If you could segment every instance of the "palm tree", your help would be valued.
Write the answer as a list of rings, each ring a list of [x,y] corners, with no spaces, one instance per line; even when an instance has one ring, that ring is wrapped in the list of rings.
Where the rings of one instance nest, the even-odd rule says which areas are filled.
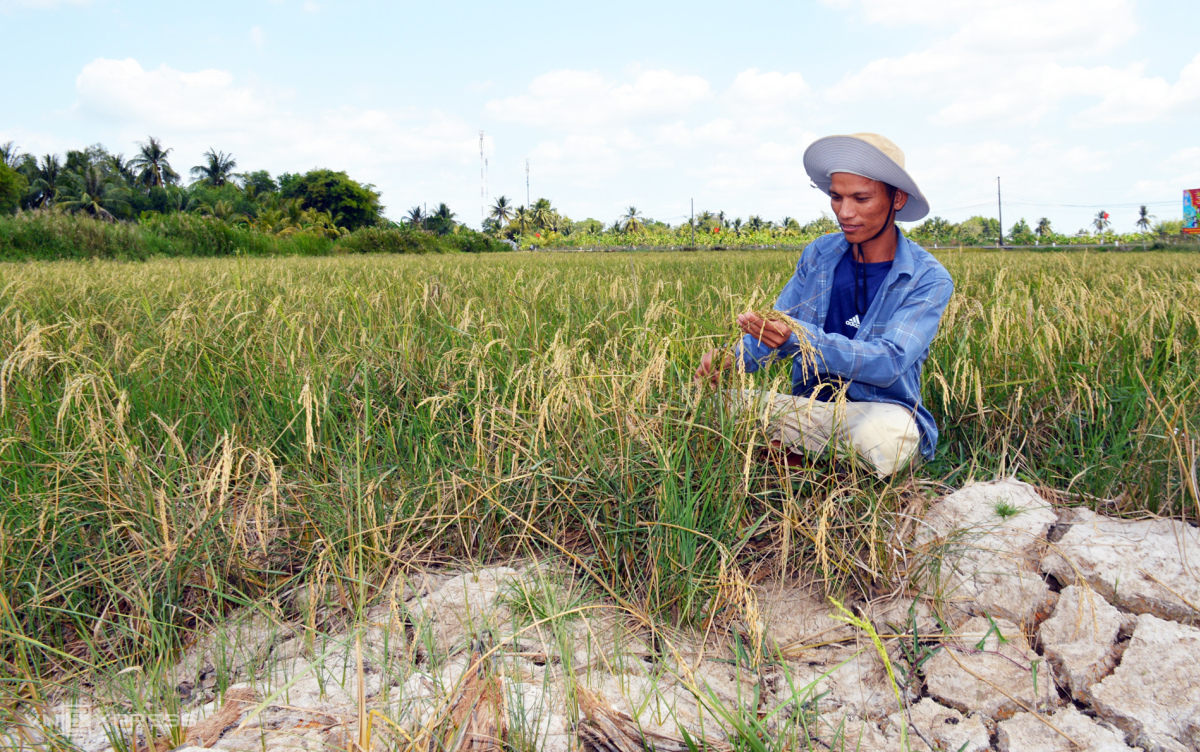
[[[764,228],[764,223],[761,217],[757,215],[751,215],[746,224],[747,229],[752,232],[760,230]]]
[[[1050,220],[1046,217],[1039,218],[1039,220],[1033,232],[1040,238],[1044,238],[1053,233]]]
[[[0,163],[15,170],[21,162],[23,156],[13,140],[0,144]]]
[[[218,200],[211,204],[202,204],[197,207],[195,211],[203,215],[211,216],[226,221],[232,221],[237,218],[237,214],[232,204],[226,200]]]
[[[148,143],[139,143],[139,153],[129,163],[130,168],[137,171],[136,180],[147,188],[160,187],[176,182],[180,176],[170,167],[168,159],[170,148],[164,149],[160,141],[152,137],[148,137]]]
[[[110,173],[124,181],[128,185],[134,184],[135,180],[135,176],[130,161],[124,159],[123,153],[119,153],[114,155],[109,155],[104,164]]]
[[[735,236],[741,236],[741,229],[743,224],[743,220],[740,217],[733,219],[732,226]]]
[[[513,213],[511,202],[506,196],[502,195],[497,198],[488,216],[496,222],[498,227],[502,227],[508,223],[512,217]]]
[[[454,221],[455,213],[451,211],[447,204],[441,202],[435,211],[426,216],[425,224],[427,228],[440,235],[445,235],[454,231],[456,223]]]
[[[545,230],[549,229],[554,211],[550,200],[545,198],[540,198],[533,203],[530,209],[533,223],[540,229]]]
[[[634,206],[630,206],[624,215],[620,219],[620,225],[623,231],[630,233],[636,233],[643,229],[645,225],[645,221],[640,211]]]
[[[518,233],[524,235],[527,231],[529,227],[533,222],[532,212],[523,205],[514,210],[512,224],[516,226]]]
[[[408,212],[405,219],[412,226],[424,224],[425,216],[420,206],[413,206]]]
[[[48,154],[43,157],[41,165],[37,166],[34,175],[34,179],[30,182],[29,194],[35,207],[49,206],[54,203],[65,181],[66,174],[57,155]]]
[[[1109,219],[1110,215],[1105,211],[1101,210],[1097,214],[1092,220],[1092,224],[1098,234],[1100,234],[1111,226],[1111,223]]]
[[[129,210],[129,204],[125,197],[127,191],[112,184],[112,179],[100,164],[96,164],[87,168],[82,177],[78,193],[64,198],[59,205],[70,212],[83,212],[103,220],[115,220],[114,212]]]
[[[220,187],[229,183],[234,176],[233,170],[238,165],[233,155],[216,151],[211,148],[203,156],[207,159],[207,164],[192,167],[190,171],[193,177],[199,178],[199,182],[206,183],[214,187]]]
[[[1139,215],[1135,225],[1144,233],[1150,229],[1151,225],[1151,220],[1156,218],[1155,215],[1150,214],[1146,205],[1142,205],[1139,210]]]

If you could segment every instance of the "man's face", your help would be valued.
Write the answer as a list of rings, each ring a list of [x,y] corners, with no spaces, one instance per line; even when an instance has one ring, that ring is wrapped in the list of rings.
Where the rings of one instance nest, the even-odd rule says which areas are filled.
[[[897,189],[890,203],[886,184],[849,173],[834,172],[831,177],[830,195],[832,208],[849,243],[863,243],[878,234],[888,219],[890,205],[899,211],[907,202],[907,194]]]

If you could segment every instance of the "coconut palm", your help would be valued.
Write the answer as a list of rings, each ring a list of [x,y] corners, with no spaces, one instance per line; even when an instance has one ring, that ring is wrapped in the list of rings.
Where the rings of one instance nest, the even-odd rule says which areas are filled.
[[[197,207],[195,211],[203,215],[212,216],[225,221],[232,221],[237,218],[237,214],[232,203],[226,200],[218,200],[210,204],[206,203]]]
[[[105,168],[109,171],[110,175],[121,179],[127,185],[133,185],[136,179],[130,161],[125,159],[123,153],[108,156],[104,163]]]
[[[1105,211],[1101,210],[1097,214],[1092,220],[1092,224],[1098,234],[1103,232],[1111,226],[1111,223],[1109,219],[1110,215]]]
[[[495,221],[498,227],[502,227],[510,221],[513,215],[513,208],[510,199],[503,195],[498,197],[489,214],[489,218]]]
[[[524,235],[529,228],[533,223],[533,217],[532,212],[523,205],[516,208],[513,214],[512,224],[516,227],[518,233]]]
[[[47,154],[42,159],[41,164],[36,166],[33,174],[33,178],[30,182],[29,193],[33,206],[40,207],[53,205],[60,191],[66,185],[66,173],[57,155]]]
[[[620,219],[620,226],[623,231],[629,233],[635,233],[641,231],[645,226],[645,220],[641,212],[634,206],[629,206],[626,212]]]
[[[104,220],[115,220],[114,214],[127,212],[129,208],[125,189],[113,185],[112,179],[101,165],[95,164],[86,169],[80,180],[78,192],[64,197],[59,203],[62,208],[73,213],[82,212]]]
[[[425,216],[420,206],[413,206],[408,212],[405,217],[405,221],[414,226],[424,224]]]
[[[160,141],[152,137],[148,137],[148,143],[139,143],[139,153],[129,163],[130,168],[136,171],[136,181],[147,188],[162,187],[178,181],[179,175],[171,167],[167,158],[172,149],[168,148],[164,149]]]
[[[1148,231],[1151,227],[1151,220],[1156,218],[1155,215],[1150,214],[1146,205],[1142,205],[1139,210],[1139,215],[1135,225],[1144,233]]]
[[[530,208],[531,215],[533,223],[541,230],[549,230],[554,212],[550,199],[538,198]]]
[[[1039,220],[1033,232],[1040,238],[1044,238],[1053,233],[1050,220],[1045,217],[1039,218]]]
[[[457,224],[454,220],[455,214],[444,202],[439,204],[436,209],[425,217],[425,228],[440,235],[444,235],[454,232]]]
[[[15,170],[23,160],[23,156],[13,140],[0,144],[0,162],[9,167]]]
[[[231,153],[226,155],[223,151],[219,152],[211,148],[203,154],[207,162],[203,165],[198,165],[191,168],[190,172],[193,177],[198,178],[200,183],[205,183],[214,187],[220,187],[229,183],[235,175],[234,170],[238,163]]]
[[[761,217],[757,215],[751,215],[746,224],[747,229],[752,232],[764,229],[764,223]]]

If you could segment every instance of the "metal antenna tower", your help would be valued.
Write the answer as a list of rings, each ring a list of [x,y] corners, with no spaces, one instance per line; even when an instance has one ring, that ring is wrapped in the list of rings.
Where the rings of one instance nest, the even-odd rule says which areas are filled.
[[[481,162],[480,168],[481,172],[481,230],[486,219],[486,170],[484,152],[484,130],[479,130],[479,147]]]

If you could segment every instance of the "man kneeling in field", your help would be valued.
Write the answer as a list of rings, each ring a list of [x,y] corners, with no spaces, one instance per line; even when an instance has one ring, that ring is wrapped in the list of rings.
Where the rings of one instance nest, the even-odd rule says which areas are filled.
[[[829,195],[842,232],[821,237],[803,250],[794,274],[775,303],[775,309],[798,322],[813,351],[811,360],[797,357],[802,345],[786,324],[746,312],[736,319],[745,335],[735,355],[715,349],[705,354],[696,372],[696,380],[718,381],[722,371],[740,361],[746,372],[753,372],[773,360],[793,358],[792,394],[732,392],[729,400],[738,408],[760,411],[767,400],[772,446],[789,453],[792,449],[823,450],[831,441],[849,445],[882,478],[908,465],[917,455],[932,459],[939,431],[920,394],[922,367],[954,287],[951,277],[933,256],[901,234],[894,222],[920,220],[930,211],[928,203],[904,168],[904,154],[889,140],[876,134],[825,137],[813,143],[804,153],[804,168],[817,187]],[[834,399],[844,387],[845,399]]]

